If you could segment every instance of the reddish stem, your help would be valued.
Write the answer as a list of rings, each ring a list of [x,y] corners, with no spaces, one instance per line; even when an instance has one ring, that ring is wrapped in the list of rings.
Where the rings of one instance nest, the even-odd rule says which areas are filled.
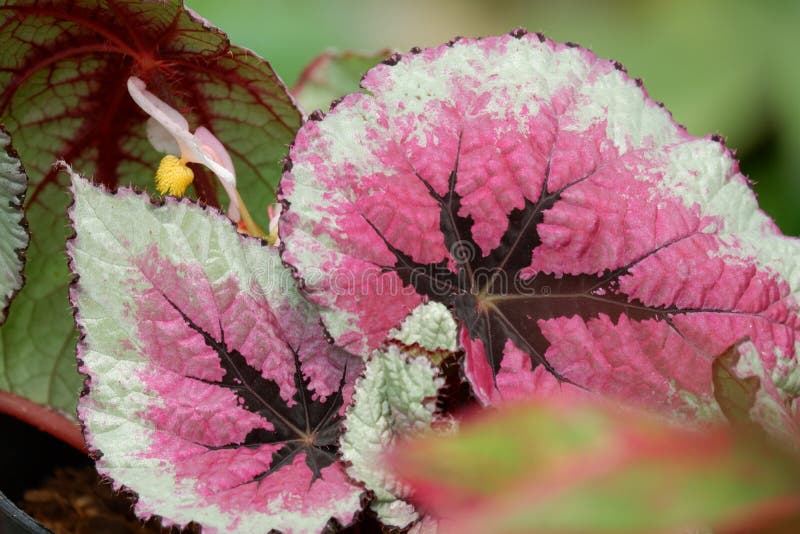
[[[79,423],[68,418],[51,409],[9,392],[0,390],[0,413],[5,413],[41,430],[70,445],[84,454],[88,454]]]

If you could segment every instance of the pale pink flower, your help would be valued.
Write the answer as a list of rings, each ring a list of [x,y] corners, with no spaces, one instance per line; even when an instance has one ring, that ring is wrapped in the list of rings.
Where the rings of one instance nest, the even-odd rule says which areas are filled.
[[[175,109],[146,89],[146,82],[136,77],[129,77],[127,84],[129,93],[138,106],[150,116],[147,122],[147,137],[155,149],[169,154],[162,159],[156,174],[156,188],[160,193],[181,196],[194,178],[194,174],[187,164],[198,163],[207,167],[216,175],[229,197],[228,217],[235,222],[243,221],[245,227],[250,234],[263,236],[263,232],[251,218],[236,188],[236,174],[231,158],[224,146],[208,129],[202,126],[191,132],[187,120]]]

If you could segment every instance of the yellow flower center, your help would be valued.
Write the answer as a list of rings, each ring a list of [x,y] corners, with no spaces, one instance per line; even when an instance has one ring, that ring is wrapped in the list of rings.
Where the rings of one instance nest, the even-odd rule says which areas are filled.
[[[155,176],[156,188],[162,195],[169,194],[181,197],[190,183],[191,184],[194,178],[194,173],[188,166],[186,161],[173,155],[167,155],[161,161]]]

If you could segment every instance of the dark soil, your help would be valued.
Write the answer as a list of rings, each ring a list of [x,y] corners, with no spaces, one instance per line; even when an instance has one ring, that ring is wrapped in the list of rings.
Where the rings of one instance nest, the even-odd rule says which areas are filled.
[[[56,469],[54,474],[41,488],[28,490],[24,494],[21,507],[36,520],[57,534],[88,534],[101,532],[111,534],[175,533],[181,532],[190,533],[200,532],[199,528],[189,527],[183,530],[172,528],[161,528],[158,522],[154,520],[143,522],[137,519],[133,512],[133,501],[126,496],[114,492],[110,484],[101,480],[94,469],[90,466],[79,468],[68,467]]]
[[[190,526],[183,530],[163,528],[154,520],[143,522],[137,519],[132,511],[134,502],[130,496],[114,492],[110,484],[100,479],[90,459],[80,452],[47,434],[6,415],[0,415],[0,486],[0,490],[30,516],[56,534],[87,534],[91,533],[128,534],[199,532],[199,528]]]
[[[200,533],[200,527],[192,524],[182,530],[175,528],[162,528],[157,520],[143,522],[135,517],[133,510],[135,501],[130,495],[114,492],[110,483],[101,479],[87,456],[53,437],[7,415],[0,414],[0,491],[29,515],[56,534],[179,534]],[[332,525],[329,531],[345,534],[399,533],[403,530],[384,528],[369,511],[364,511],[354,524],[343,530]],[[14,531],[1,534],[18,534]]]

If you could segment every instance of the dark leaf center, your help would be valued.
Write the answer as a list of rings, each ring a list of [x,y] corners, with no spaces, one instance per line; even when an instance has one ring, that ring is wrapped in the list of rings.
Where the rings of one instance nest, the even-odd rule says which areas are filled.
[[[537,273],[531,276],[524,271],[531,265],[533,252],[542,243],[537,226],[543,221],[544,213],[559,201],[564,190],[590,179],[591,174],[578,178],[560,190],[549,191],[546,175],[540,196],[536,201],[526,200],[523,207],[513,210],[508,217],[508,227],[497,247],[484,257],[472,234],[473,219],[460,215],[462,198],[456,191],[458,156],[448,178],[448,192],[444,195],[438,194],[429,181],[417,173],[417,178],[440,207],[439,224],[451,261],[425,265],[414,262],[410,256],[391,244],[373,224],[369,222],[396,258],[394,266],[381,266],[384,270],[396,272],[405,283],[411,285],[420,294],[448,306],[466,328],[471,338],[482,340],[489,363],[496,373],[499,369],[504,348],[508,340],[530,355],[534,367],[542,365],[560,380],[565,380],[547,363],[546,354],[550,344],[541,331],[540,321],[563,317],[579,316],[585,320],[604,314],[616,322],[622,314],[637,322],[650,319],[670,321],[670,315],[691,311],[670,307],[648,306],[619,290],[619,279],[629,273],[632,266],[643,258],[627,266],[598,275],[582,274],[578,275]],[[449,268],[449,264],[455,265],[455,272]]]
[[[257,428],[251,430],[242,442],[228,444],[221,447],[205,446],[210,450],[223,448],[258,447],[265,444],[276,444],[282,446],[273,455],[269,470],[255,477],[256,481],[261,480],[276,470],[291,463],[297,454],[304,453],[306,463],[313,473],[315,479],[320,476],[320,471],[334,462],[337,458],[341,419],[339,412],[342,402],[342,389],[344,385],[344,372],[337,392],[327,397],[324,402],[314,399],[309,386],[310,380],[303,375],[299,353],[300,347],[287,346],[293,354],[295,371],[294,376],[296,392],[291,406],[281,397],[279,385],[273,380],[264,378],[258,370],[251,366],[239,351],[230,349],[225,342],[224,331],[220,323],[221,338],[217,339],[202,328],[164,295],[165,300],[180,314],[187,326],[203,337],[205,343],[219,355],[219,361],[226,374],[218,381],[206,381],[211,384],[232,390],[241,401],[244,408],[260,415],[274,425],[272,430]]]

